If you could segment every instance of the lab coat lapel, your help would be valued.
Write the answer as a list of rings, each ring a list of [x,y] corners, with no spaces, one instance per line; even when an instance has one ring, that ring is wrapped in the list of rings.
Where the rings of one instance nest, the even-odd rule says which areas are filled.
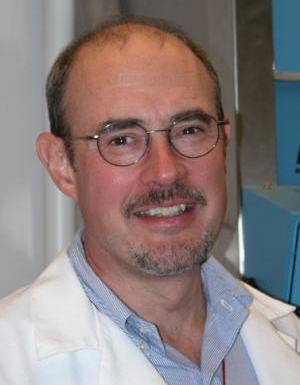
[[[102,342],[102,357],[99,372],[99,385],[140,385],[141,383],[144,385],[166,385],[165,382],[156,370],[150,363],[144,355],[133,343],[124,332],[119,329],[109,318],[102,314],[99,314],[100,320],[100,325],[103,337]]]
[[[86,373],[86,379],[76,379],[76,384],[87,383],[88,378],[92,378],[92,372],[96,375],[100,385],[155,385],[166,385],[162,378],[138,348],[132,342],[124,332],[120,329],[106,316],[97,310],[91,304],[83,290],[80,283],[71,266],[67,255],[63,252],[48,268],[34,284],[31,306],[36,339],[36,350],[39,358],[43,362],[42,366],[41,377],[51,368],[58,367],[54,365],[56,355],[60,355],[60,362],[72,362],[71,357],[81,356],[85,359],[76,359],[77,365],[81,366],[80,372]],[[71,365],[66,364],[64,368],[70,371],[70,377],[74,371]],[[44,283],[48,281],[49,285]]]
[[[291,385],[300,385],[300,355],[290,346],[286,342],[282,337],[282,333],[278,333],[274,326],[271,322],[270,317],[274,309],[267,306],[263,309],[262,302],[254,300],[250,308],[249,315],[242,329],[241,334],[258,379],[259,385],[281,385],[284,383]],[[286,314],[282,313],[283,308],[277,309],[280,313],[281,317],[287,316],[290,312],[291,307],[283,304],[283,307],[286,306]],[[269,301],[272,306],[277,303],[273,300]]]
[[[42,274],[32,287],[31,310],[36,340],[36,349],[38,358],[45,358],[54,354],[75,350],[79,348],[100,349],[100,342],[99,337],[95,333],[97,321],[97,312],[88,299],[74,271],[71,266],[69,259],[65,252],[62,252]]]

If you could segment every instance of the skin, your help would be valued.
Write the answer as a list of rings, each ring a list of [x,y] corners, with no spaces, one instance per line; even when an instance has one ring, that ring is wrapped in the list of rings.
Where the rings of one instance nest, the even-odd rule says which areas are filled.
[[[213,151],[201,158],[187,159],[174,152],[169,146],[164,133],[152,134],[150,150],[138,164],[127,167],[112,166],[100,157],[95,142],[75,141],[75,170],[69,163],[62,140],[49,133],[42,133],[37,140],[37,150],[41,160],[60,189],[78,203],[84,220],[85,242],[84,247],[87,259],[96,273],[126,304],[142,317],[156,325],[164,341],[176,348],[194,362],[199,364],[201,342],[205,320],[205,299],[202,291],[200,277],[200,266],[196,265],[181,273],[159,274],[143,271],[133,257],[132,249],[149,251],[154,262],[165,268],[173,268],[176,263],[188,264],[190,257],[189,245],[195,245],[208,234],[214,240],[222,223],[226,206],[225,167],[225,145],[222,137]],[[65,95],[66,113],[74,135],[87,135],[96,134],[98,125],[109,119],[134,117],[141,120],[147,129],[158,129],[167,127],[172,116],[186,110],[199,108],[216,118],[215,100],[212,82],[207,72],[199,61],[183,44],[173,37],[168,37],[162,45],[158,37],[136,32],[121,49],[117,43],[110,43],[98,48],[93,42],[81,48],[71,71]],[[160,203],[144,203],[127,212],[128,205],[134,198],[146,195],[153,189],[165,190],[172,189],[177,183],[200,192],[206,201],[202,206],[190,197],[173,197]],[[173,217],[163,217],[137,216],[137,212],[158,206],[169,207],[183,203],[192,204],[192,211]],[[224,132],[228,138],[229,127],[225,125]]]

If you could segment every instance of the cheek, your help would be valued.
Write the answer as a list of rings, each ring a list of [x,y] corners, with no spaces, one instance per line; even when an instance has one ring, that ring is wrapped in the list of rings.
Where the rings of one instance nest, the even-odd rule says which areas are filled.
[[[225,154],[223,148],[217,148],[209,154],[202,158],[199,158],[199,163],[195,165],[193,172],[194,176],[204,191],[209,190],[219,190],[224,191],[226,183],[226,169]]]
[[[193,183],[203,192],[207,200],[209,210],[207,210],[207,214],[216,217],[223,218],[226,207],[227,198],[226,177],[226,170],[224,152],[219,151],[214,154],[212,153],[207,156],[208,157],[202,159],[203,162],[196,169],[195,175]]]
[[[215,168],[211,168],[210,177],[208,176],[210,179],[210,195],[208,195],[208,199],[211,205],[213,205],[212,210],[214,211],[214,215],[219,218],[220,221],[222,221],[225,214],[227,203],[227,198],[226,175],[226,169],[225,160],[223,159],[219,165],[219,166]]]
[[[220,155],[212,165],[208,166],[206,171],[207,175],[208,187],[211,191],[212,197],[212,201],[214,197],[222,205],[226,204],[227,197],[226,184],[226,167],[224,155]]]
[[[83,216],[85,212],[88,216],[94,216],[103,214],[108,217],[114,212],[120,210],[124,201],[130,190],[130,186],[133,186],[135,176],[133,176],[129,169],[112,166],[100,159],[98,154],[95,156],[87,157],[80,163],[78,162],[77,172],[78,188],[78,203],[81,209]]]

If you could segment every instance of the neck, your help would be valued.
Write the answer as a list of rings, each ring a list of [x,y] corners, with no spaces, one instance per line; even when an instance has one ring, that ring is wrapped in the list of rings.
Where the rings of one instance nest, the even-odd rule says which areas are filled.
[[[93,258],[88,258],[87,252],[87,259],[94,271],[113,292],[130,308],[142,318],[156,325],[163,341],[175,348],[195,363],[199,365],[200,359],[200,350],[206,314],[206,308],[205,297],[202,290],[200,268],[196,267],[191,271],[177,276],[165,277],[148,276],[144,274],[138,274],[135,272],[122,269],[104,269],[95,264]]]
[[[170,282],[163,282],[163,285],[157,285],[156,289],[156,293],[150,293],[150,298],[146,293],[145,301],[152,297],[153,303],[144,309],[143,317],[156,325],[163,341],[176,349],[192,361],[198,365],[200,364],[200,352],[206,315],[206,303],[201,284],[200,269],[196,269],[184,277],[178,277]]]

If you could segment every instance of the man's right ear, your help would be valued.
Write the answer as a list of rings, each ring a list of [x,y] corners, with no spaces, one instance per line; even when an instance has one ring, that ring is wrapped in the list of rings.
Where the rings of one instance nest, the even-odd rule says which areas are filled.
[[[63,193],[76,200],[77,196],[76,181],[75,175],[75,171],[70,162],[68,156],[66,152],[65,145],[63,139],[56,136],[48,132],[42,132],[38,137],[36,143],[36,147],[39,158],[46,169],[57,186]]]

